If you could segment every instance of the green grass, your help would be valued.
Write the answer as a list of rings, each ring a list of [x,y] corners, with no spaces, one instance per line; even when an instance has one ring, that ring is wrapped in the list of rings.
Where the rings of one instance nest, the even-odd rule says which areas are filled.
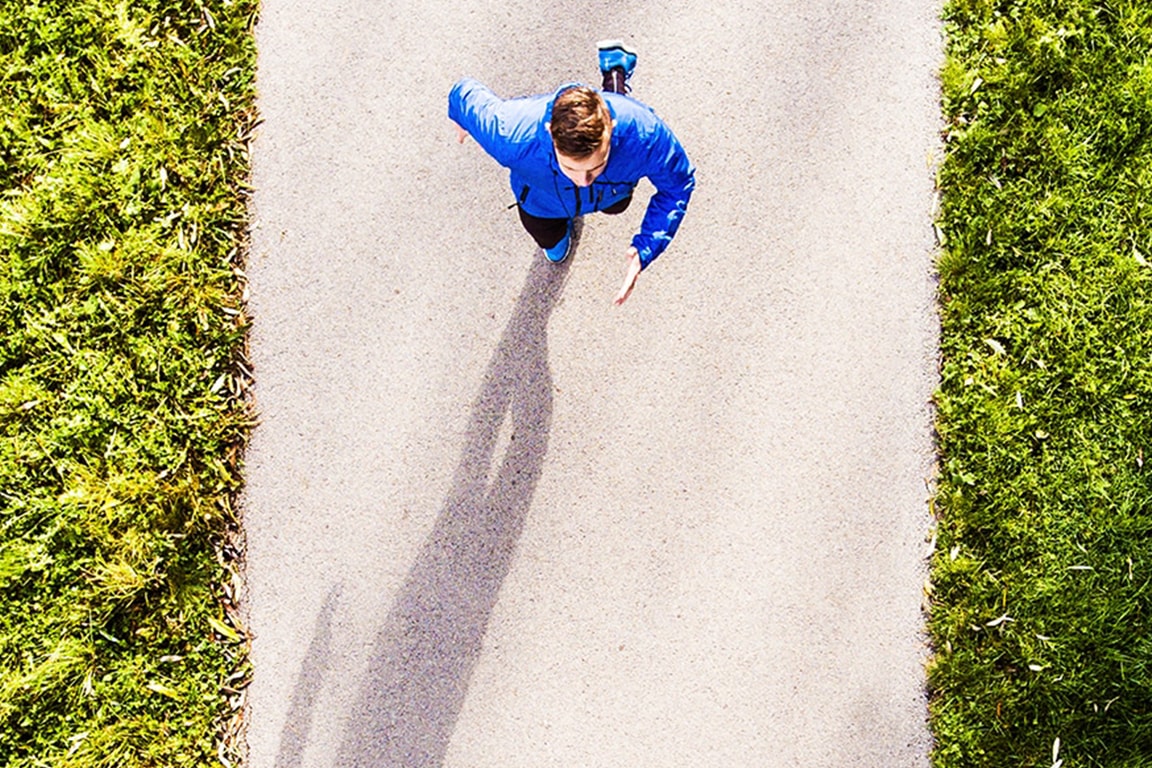
[[[936,766],[1052,766],[1055,740],[1064,766],[1152,766],[1152,214],[1152,5],[1145,0],[950,0],[945,14],[949,53],[942,75],[947,133],[940,226],[947,242],[940,261],[943,369],[937,409],[942,471],[936,501],[940,519],[930,626],[937,654],[930,671]]]
[[[233,753],[222,737],[245,679],[243,638],[230,627],[228,537],[235,521],[230,502],[239,486],[237,458],[249,425],[243,398],[242,240],[245,226],[246,133],[252,120],[254,0],[123,1],[5,0],[0,7],[0,766],[204,766]]]
[[[193,2],[7,2],[0,6],[0,689],[0,766],[201,766],[236,757],[226,734],[246,675],[243,637],[232,628],[226,542],[235,522],[230,502],[239,486],[237,457],[250,424],[244,403],[242,273],[247,132],[252,121],[252,0]],[[945,251],[940,261],[944,364],[938,401],[941,468],[937,505],[940,515],[931,627],[937,653],[930,671],[936,768],[1051,766],[1056,738],[1064,767],[1152,765],[1152,369],[1152,6],[1142,0],[950,0],[944,87],[948,154],[940,175]]]

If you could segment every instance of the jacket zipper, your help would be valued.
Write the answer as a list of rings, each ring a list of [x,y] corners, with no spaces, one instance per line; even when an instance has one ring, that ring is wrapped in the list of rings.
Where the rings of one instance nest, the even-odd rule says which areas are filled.
[[[529,185],[525,185],[520,195],[518,200],[512,204],[508,206],[506,210],[509,210],[515,207],[522,206],[528,195],[530,189]]]

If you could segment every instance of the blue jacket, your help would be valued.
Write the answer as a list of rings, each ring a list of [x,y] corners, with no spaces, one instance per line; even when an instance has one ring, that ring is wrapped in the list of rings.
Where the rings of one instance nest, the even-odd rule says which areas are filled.
[[[640,231],[632,240],[644,268],[665,250],[679,227],[694,186],[694,167],[669,127],[647,106],[622,94],[601,92],[616,123],[612,133],[607,167],[589,187],[578,187],[560,171],[550,134],[546,131],[555,97],[571,85],[565,85],[553,94],[503,100],[475,79],[465,78],[456,83],[450,92],[448,116],[471,135],[498,163],[510,169],[510,183],[517,201],[526,212],[543,218],[569,218],[604,209],[631,195],[640,178],[647,177],[657,190],[650,200]]]

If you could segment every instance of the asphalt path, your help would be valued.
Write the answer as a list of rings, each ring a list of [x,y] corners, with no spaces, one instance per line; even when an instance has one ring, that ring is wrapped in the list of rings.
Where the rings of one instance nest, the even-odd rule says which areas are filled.
[[[926,501],[933,460],[930,401],[938,360],[931,224],[941,48],[937,0],[788,0],[447,3],[436,0],[264,0],[258,29],[261,129],[253,145],[254,221],[249,265],[258,426],[246,458],[247,608],[255,673],[248,697],[249,768],[384,766],[873,766],[883,768],[928,765],[922,600],[931,523]],[[612,306],[648,191],[624,215],[587,217],[574,256],[562,267],[547,264],[518,225],[505,173],[471,141],[459,146],[446,116],[446,93],[457,78],[471,74],[505,97],[546,92],[571,79],[597,84],[594,42],[622,37],[641,52],[633,92],[671,124],[697,166],[697,189],[676,241],[641,277],[627,304]]]

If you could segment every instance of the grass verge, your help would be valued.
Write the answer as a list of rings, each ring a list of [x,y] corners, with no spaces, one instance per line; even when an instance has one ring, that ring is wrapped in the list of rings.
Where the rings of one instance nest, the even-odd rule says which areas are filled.
[[[254,54],[251,33],[256,0],[35,0],[0,4],[0,766],[202,766],[232,759],[226,731],[244,681],[244,638],[230,618],[228,535],[234,521],[230,501],[238,487],[237,454],[249,427],[244,400],[241,247],[245,224],[246,135],[252,121]]]
[[[1152,761],[1152,410],[1152,7],[1143,0],[951,0],[946,8],[947,60],[942,74],[947,130],[940,225],[946,244],[940,262],[944,360],[938,403],[941,473],[936,501],[940,519],[930,626],[937,654],[929,675],[937,768],[980,766],[1149,766]]]

